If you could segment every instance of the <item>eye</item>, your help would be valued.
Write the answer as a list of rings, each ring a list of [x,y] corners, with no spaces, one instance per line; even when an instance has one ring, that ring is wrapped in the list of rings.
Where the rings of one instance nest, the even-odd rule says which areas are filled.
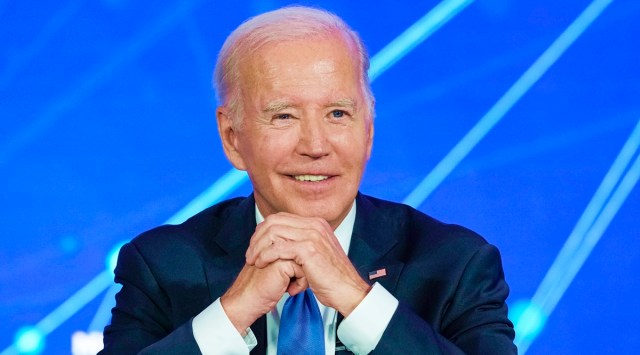
[[[274,116],[273,118],[277,120],[285,120],[290,119],[293,117],[289,114],[285,113],[281,113]]]
[[[334,118],[341,118],[348,114],[345,111],[341,110],[335,110],[331,112],[331,116]]]

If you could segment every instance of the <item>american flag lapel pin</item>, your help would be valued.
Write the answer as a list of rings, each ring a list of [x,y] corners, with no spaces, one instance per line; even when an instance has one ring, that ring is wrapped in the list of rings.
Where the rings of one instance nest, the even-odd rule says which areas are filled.
[[[382,268],[377,270],[369,272],[368,277],[369,275],[369,280],[372,280],[383,277],[387,275],[386,268]]]

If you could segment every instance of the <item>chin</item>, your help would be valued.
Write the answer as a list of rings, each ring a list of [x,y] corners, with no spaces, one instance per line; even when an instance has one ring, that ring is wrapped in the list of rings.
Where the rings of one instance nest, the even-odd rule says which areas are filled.
[[[351,202],[347,203],[333,203],[321,200],[321,201],[306,202],[306,203],[296,206],[294,213],[306,217],[322,218],[331,224],[336,221],[340,224],[337,220],[347,214],[351,206]],[[337,225],[332,227],[337,227]]]

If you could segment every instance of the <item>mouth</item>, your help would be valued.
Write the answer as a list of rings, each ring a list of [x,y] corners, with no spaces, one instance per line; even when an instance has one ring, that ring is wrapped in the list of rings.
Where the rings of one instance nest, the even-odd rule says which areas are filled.
[[[323,175],[310,175],[307,174],[303,175],[292,175],[292,176],[296,181],[307,182],[317,182],[326,180],[330,177],[329,176]]]

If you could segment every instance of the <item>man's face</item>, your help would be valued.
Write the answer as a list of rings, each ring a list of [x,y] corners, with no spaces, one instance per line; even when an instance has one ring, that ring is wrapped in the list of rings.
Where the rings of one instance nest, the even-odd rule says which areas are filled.
[[[240,63],[241,112],[243,121],[238,129],[232,129],[226,108],[218,108],[219,127],[227,155],[237,169],[247,170],[253,185],[256,202],[263,216],[279,212],[287,212],[308,217],[322,217],[335,229],[348,212],[357,193],[366,162],[371,152],[373,130],[370,113],[359,80],[360,71],[355,54],[340,38],[323,39],[315,38],[281,43],[265,46]]]

